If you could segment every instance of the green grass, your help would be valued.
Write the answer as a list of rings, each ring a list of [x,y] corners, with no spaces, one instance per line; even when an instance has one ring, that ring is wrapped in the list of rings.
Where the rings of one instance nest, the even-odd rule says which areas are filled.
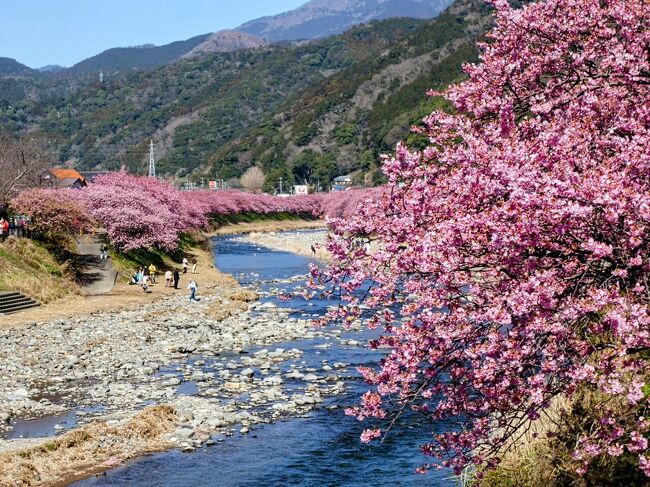
[[[285,212],[269,214],[262,214],[251,212],[243,212],[243,213],[223,215],[216,215],[211,218],[211,224],[216,227],[224,226],[230,224],[247,223],[267,221],[292,221],[307,220],[314,221],[319,219],[310,213],[298,214]]]

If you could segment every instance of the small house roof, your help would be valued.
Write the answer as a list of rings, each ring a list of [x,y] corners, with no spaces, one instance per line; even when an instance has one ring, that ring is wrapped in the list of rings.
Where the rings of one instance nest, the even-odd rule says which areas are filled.
[[[49,170],[55,178],[56,177],[58,180],[73,179],[78,179],[85,183],[85,179],[80,173],[73,169],[63,168],[53,168]]]

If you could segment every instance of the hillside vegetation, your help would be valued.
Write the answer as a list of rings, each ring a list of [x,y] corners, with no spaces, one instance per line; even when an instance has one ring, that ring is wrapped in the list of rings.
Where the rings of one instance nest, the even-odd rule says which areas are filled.
[[[389,150],[396,141],[408,135],[408,128],[440,102],[425,96],[427,89],[442,87],[461,78],[461,63],[476,60],[476,40],[489,25],[488,7],[481,1],[460,0],[433,21],[395,19],[358,26],[341,35],[300,45],[286,44],[228,53],[218,53],[181,61],[147,72],[139,72],[91,85],[64,96],[52,96],[34,101],[29,98],[8,108],[0,106],[0,130],[40,129],[58,149],[61,162],[72,160],[77,167],[115,169],[125,164],[133,171],[145,172],[149,139],[154,139],[159,157],[159,173],[169,176],[213,177],[227,179],[238,176],[253,164],[261,164],[269,175],[266,187],[273,187],[280,176],[290,181],[327,182],[340,172],[359,171],[371,176],[379,153]]]

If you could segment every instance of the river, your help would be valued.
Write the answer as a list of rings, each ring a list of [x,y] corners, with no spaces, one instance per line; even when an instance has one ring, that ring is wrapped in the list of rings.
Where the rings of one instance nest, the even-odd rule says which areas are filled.
[[[303,417],[259,426],[246,435],[218,438],[217,445],[189,453],[182,453],[178,450],[142,457],[98,476],[75,483],[75,487],[108,486],[146,486],[177,487],[221,486],[228,487],[256,485],[266,486],[305,485],[331,486],[402,485],[452,486],[459,484],[449,470],[434,471],[424,476],[415,473],[415,469],[428,459],[419,452],[418,446],[431,438],[432,424],[418,424],[417,418],[407,417],[405,423],[397,426],[382,445],[364,445],[358,440],[364,424],[344,414],[345,407],[356,404],[367,387],[355,370],[355,366],[377,364],[382,352],[371,351],[362,346],[340,346],[336,343],[328,343],[327,337],[279,344],[283,349],[297,348],[305,352],[299,360],[307,365],[320,366],[325,359],[330,363],[349,363],[345,393],[326,400],[320,408]],[[300,317],[321,315],[332,302],[317,300],[307,302],[300,297],[282,302],[275,297],[279,292],[300,290],[304,285],[304,276],[312,260],[301,256],[267,249],[240,241],[234,236],[215,238],[215,263],[219,269],[236,277],[242,285],[254,288],[261,292],[262,299],[293,310]],[[343,333],[344,342],[352,340],[365,341],[369,336],[368,332]],[[444,425],[433,425],[433,432],[444,429]],[[196,393],[188,387],[188,394]]]

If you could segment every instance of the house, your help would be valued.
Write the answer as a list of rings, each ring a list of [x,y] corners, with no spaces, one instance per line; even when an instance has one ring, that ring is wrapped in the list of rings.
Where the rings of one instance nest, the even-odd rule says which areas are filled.
[[[89,184],[93,183],[98,176],[100,176],[111,173],[111,171],[80,171],[79,173],[85,180],[87,184]]]
[[[74,169],[60,168],[53,168],[48,171],[46,175],[41,178],[42,181],[45,180],[49,182],[49,187],[58,188],[58,189],[65,188],[80,189],[87,186],[86,178]]]
[[[351,175],[345,175],[343,176],[336,177],[333,181],[332,187],[332,191],[344,191],[352,188],[352,179]]]

